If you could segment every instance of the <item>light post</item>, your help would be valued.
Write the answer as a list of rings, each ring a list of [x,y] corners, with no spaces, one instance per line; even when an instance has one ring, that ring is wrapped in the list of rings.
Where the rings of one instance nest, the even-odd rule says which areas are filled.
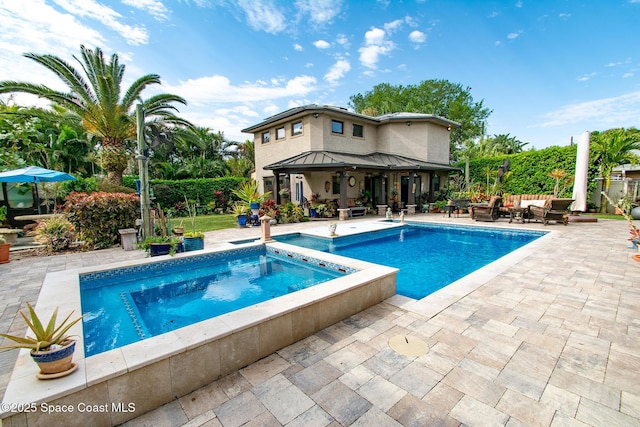
[[[138,154],[136,157],[139,167],[140,191],[140,201],[142,220],[142,238],[143,240],[152,235],[150,220],[150,201],[148,179],[148,161],[146,145],[144,134],[144,123],[145,117],[143,107],[140,103],[136,107],[137,131]]]

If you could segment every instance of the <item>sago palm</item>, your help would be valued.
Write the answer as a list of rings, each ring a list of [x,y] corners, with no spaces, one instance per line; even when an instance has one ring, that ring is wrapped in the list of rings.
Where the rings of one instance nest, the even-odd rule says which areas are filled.
[[[176,95],[168,94],[159,94],[141,101],[141,94],[148,86],[161,83],[159,75],[149,74],[138,78],[122,95],[121,88],[125,66],[119,63],[118,55],[113,54],[107,63],[100,48],[88,49],[82,45],[80,58],[73,57],[81,65],[81,70],[76,69],[70,64],[57,56],[46,54],[25,53],[24,56],[37,62],[56,74],[68,87],[68,91],[59,91],[40,84],[12,81],[0,81],[0,93],[11,93],[18,92],[32,94],[57,104],[77,114],[81,120],[82,125],[89,135],[96,136],[101,142],[101,161],[110,182],[120,184],[122,180],[122,174],[127,165],[126,141],[136,139],[135,103],[142,103],[148,121],[159,121],[172,124],[190,126],[188,122],[174,115],[178,110],[172,103],[186,104],[186,100]]]

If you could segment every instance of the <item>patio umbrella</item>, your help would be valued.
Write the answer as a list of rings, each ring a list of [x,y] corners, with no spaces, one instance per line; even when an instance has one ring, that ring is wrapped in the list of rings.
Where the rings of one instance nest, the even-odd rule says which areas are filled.
[[[572,210],[575,211],[586,212],[588,173],[589,157],[590,135],[589,131],[583,132],[578,141],[576,160],[576,169],[574,182],[573,195],[574,203],[573,201]]]
[[[35,183],[36,201],[38,208],[38,213],[40,213],[41,209],[37,186],[37,182],[56,182],[72,180],[76,180],[76,178],[66,173],[47,169],[35,166],[29,166],[24,168],[2,172],[0,174],[0,182],[29,183]]]

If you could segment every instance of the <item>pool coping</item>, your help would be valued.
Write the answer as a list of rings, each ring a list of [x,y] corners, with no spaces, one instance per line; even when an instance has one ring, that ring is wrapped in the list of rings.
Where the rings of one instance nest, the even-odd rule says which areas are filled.
[[[81,321],[69,331],[78,337],[74,359],[79,368],[71,375],[51,381],[36,380],[37,367],[26,349],[20,351],[5,394],[0,418],[26,416],[25,424],[37,423],[40,415],[52,416],[41,411],[17,414],[6,410],[10,405],[49,404],[64,397],[66,402],[110,402],[114,404],[136,402],[135,413],[112,411],[84,415],[95,425],[116,425],[188,393],[229,373],[239,369],[299,340],[384,300],[395,294],[395,277],[397,269],[273,241],[250,243],[241,246],[267,245],[278,250],[353,268],[358,271],[291,294],[286,295],[112,350],[85,358],[82,325]],[[140,259],[95,267],[48,273],[44,280],[36,306],[39,315],[46,317],[58,306],[61,315],[80,310],[79,274],[94,272],[172,259],[168,256]],[[159,396],[150,398],[149,391],[130,390],[131,382],[155,375],[145,372],[154,364],[177,373],[167,386],[168,393],[160,393],[161,383],[157,387]],[[177,365],[179,359],[187,359],[201,353],[205,347],[210,352],[218,351],[218,366],[208,366],[209,374],[193,380],[185,368]],[[178,254],[174,258],[196,256],[207,253],[227,251],[232,248],[224,247]],[[243,346],[250,346],[250,357],[240,353]],[[276,328],[278,333],[268,330],[266,324]]]

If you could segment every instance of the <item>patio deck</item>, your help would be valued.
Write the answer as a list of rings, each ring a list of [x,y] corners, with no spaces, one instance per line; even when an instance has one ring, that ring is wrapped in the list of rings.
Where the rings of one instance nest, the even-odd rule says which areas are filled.
[[[545,426],[578,425],[605,426],[640,425],[640,263],[631,259],[632,252],[626,248],[627,222],[602,220],[597,223],[579,223],[567,225],[511,224],[504,220],[489,224],[476,223],[466,218],[446,218],[433,214],[411,216],[412,220],[551,231],[548,236],[457,282],[443,291],[419,301],[396,296],[160,408],[127,422],[126,426],[141,426],[334,425],[522,425]],[[16,312],[28,302],[35,303],[44,276],[49,272],[108,263],[144,256],[141,251],[127,252],[118,248],[93,252],[17,260],[1,266],[0,309],[0,330],[16,334],[25,333]],[[398,335],[423,339],[429,346],[428,354],[407,358],[388,347],[388,339]],[[225,240],[258,237],[259,229],[207,232],[206,245],[226,245]],[[0,388],[4,392],[18,351],[0,353]],[[273,227],[272,235],[322,226],[316,222]],[[339,222],[339,233],[370,219]]]

